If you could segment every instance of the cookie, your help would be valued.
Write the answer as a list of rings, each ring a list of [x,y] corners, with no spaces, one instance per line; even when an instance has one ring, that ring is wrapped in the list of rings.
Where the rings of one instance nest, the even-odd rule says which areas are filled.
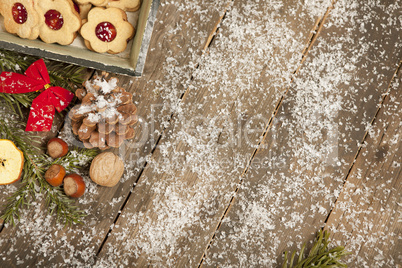
[[[88,20],[82,27],[80,32],[85,41],[86,46],[91,50],[101,53],[107,52],[111,54],[116,54],[122,52],[126,49],[128,40],[134,36],[135,30],[133,26],[127,21],[127,15],[123,10],[116,8],[108,8],[96,7],[91,9],[88,15]]]
[[[119,8],[125,11],[129,11],[131,12],[136,11],[140,8],[141,4],[141,1],[139,0],[109,0],[108,4],[106,5],[109,7],[114,7]]]
[[[72,43],[77,36],[77,32],[80,28],[82,23],[81,18],[77,11],[75,10],[73,2],[70,0],[39,0],[37,6],[38,4],[38,11],[45,19],[40,28],[40,37],[44,42],[49,43],[58,43],[62,45],[68,45]]]
[[[41,24],[44,20],[36,10],[36,5],[33,0],[0,0],[0,11],[4,18],[4,24],[6,31],[10,33],[15,34],[23,38],[32,39],[36,39],[39,34],[39,28]]]
[[[92,7],[92,4],[88,3],[89,4],[79,4],[77,0],[74,0],[74,7],[75,9],[79,14],[82,20],[82,23],[85,23],[87,20],[87,16],[89,12]]]

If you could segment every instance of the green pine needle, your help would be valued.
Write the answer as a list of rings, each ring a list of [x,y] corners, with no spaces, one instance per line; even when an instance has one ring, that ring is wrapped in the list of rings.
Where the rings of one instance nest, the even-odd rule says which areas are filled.
[[[54,164],[58,164],[63,166],[65,168],[66,172],[76,172],[76,171],[84,166],[96,156],[100,152],[96,149],[89,149],[91,150],[84,148],[76,148],[76,149],[69,151],[67,155],[61,158],[55,159],[49,166]]]
[[[0,49],[0,65],[1,71],[9,71],[23,73],[26,69],[31,64],[38,59],[37,57],[25,55],[16,52],[12,52],[4,49]]]
[[[347,267],[347,265],[340,262],[340,259],[344,256],[351,254],[351,253],[345,251],[344,247],[340,246],[332,249],[328,249],[330,232],[319,230],[318,234],[315,242],[307,257],[304,256],[304,252],[306,244],[303,245],[296,263],[294,265],[294,260],[296,253],[296,251],[293,252],[291,256],[289,266],[288,263],[288,251],[285,252],[284,261],[282,268],[299,268],[322,267],[320,268],[329,267]]]
[[[84,81],[84,76],[86,72],[86,67],[79,66],[57,62],[45,60],[46,65],[48,69],[51,82],[52,85],[56,85],[63,88],[67,89],[72,92],[76,91],[77,87],[81,86]]]
[[[41,194],[44,198],[50,214],[55,214],[58,221],[66,224],[77,223],[81,223],[85,213],[74,205],[75,201],[66,196],[61,187],[53,187],[48,184],[44,178],[45,171],[54,163],[59,163],[63,165],[67,171],[72,171],[87,165],[98,153],[96,150],[80,149],[72,150],[65,156],[52,162],[48,160],[49,158],[42,154],[43,148],[40,148],[36,142],[38,137],[33,136],[23,130],[24,123],[20,122],[8,122],[0,118],[0,138],[12,140],[16,145],[24,154],[24,160],[23,172],[19,189],[9,198],[1,216],[5,223],[14,225],[19,221],[22,209],[26,209],[30,207],[31,203]]]

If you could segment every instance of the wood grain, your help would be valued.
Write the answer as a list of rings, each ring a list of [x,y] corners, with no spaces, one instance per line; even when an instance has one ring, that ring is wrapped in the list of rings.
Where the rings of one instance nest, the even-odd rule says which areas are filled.
[[[279,6],[271,6],[262,1],[235,1],[233,6],[227,13],[218,34],[194,75],[194,80],[185,94],[179,108],[174,115],[171,126],[167,128],[151,160],[145,169],[112,233],[101,252],[97,265],[114,266],[119,264],[137,266],[157,266],[192,267],[198,265],[243,171],[258,143],[279,99],[288,86],[294,72],[301,62],[302,54],[310,39],[312,30],[316,27],[318,16],[309,12],[309,7],[304,6],[297,1],[282,1]],[[328,6],[319,6],[319,15],[323,15]],[[248,32],[248,29],[256,29],[255,34]],[[272,27],[277,27],[277,31],[272,31]]]
[[[218,231],[205,260],[202,266],[276,267],[283,262],[283,251],[299,249],[304,241],[312,241],[319,228],[323,226],[327,216],[341,190],[367,126],[375,115],[381,94],[386,92],[401,55],[398,45],[401,41],[400,29],[394,19],[398,11],[397,1],[387,1],[384,6],[338,1],[325,22],[324,27],[292,85],[268,131],[261,147],[255,156],[228,213]]]
[[[369,130],[365,145],[360,152],[332,212],[329,217],[325,227],[333,234],[331,238],[336,244],[344,245],[351,254],[344,261],[351,266],[394,267],[401,263],[401,249],[402,245],[400,240],[401,230],[400,215],[401,211],[402,175],[401,169],[402,155],[402,145],[401,141],[402,133],[402,86],[401,81],[402,73],[400,69],[398,76],[393,84],[389,93],[375,120],[374,126]]]
[[[39,201],[29,214],[24,216],[20,224],[14,228],[6,227],[1,234],[0,247],[0,266],[9,267],[25,267],[34,265],[53,266],[74,265],[90,265],[95,262],[96,254],[115,219],[119,214],[145,162],[145,158],[153,149],[164,126],[162,122],[166,122],[166,118],[170,118],[171,112],[170,107],[179,100],[191,78],[191,74],[196,67],[210,34],[214,32],[227,3],[221,0],[218,4],[214,1],[183,1],[179,0],[161,4],[150,45],[147,62],[142,78],[132,78],[125,76],[118,76],[120,80],[119,85],[132,92],[134,96],[134,101],[137,106],[140,121],[136,128],[136,137],[116,151],[125,161],[127,169],[121,183],[113,188],[99,187],[86,178],[87,191],[83,198],[77,201],[77,205],[89,214],[84,225],[80,226],[66,227],[55,223],[52,216],[45,216],[45,208]],[[191,10],[183,7],[192,5],[198,7]],[[164,100],[168,94],[171,100]]]

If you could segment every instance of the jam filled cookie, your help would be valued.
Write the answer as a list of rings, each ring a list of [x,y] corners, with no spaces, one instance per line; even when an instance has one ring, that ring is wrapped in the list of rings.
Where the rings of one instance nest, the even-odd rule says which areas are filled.
[[[77,12],[80,16],[82,20],[82,21],[84,24],[87,20],[87,16],[91,8],[92,8],[92,4],[80,4],[75,0],[74,3],[74,7]]]
[[[140,8],[141,4],[141,1],[139,0],[109,0],[108,7],[114,7],[122,9],[126,11],[130,11],[131,12],[136,11]]]
[[[38,38],[39,32],[39,28],[41,24],[41,19],[43,19],[40,15],[36,10],[35,5],[36,5],[33,0],[0,0],[0,11],[4,18],[4,25],[7,32],[15,34],[23,38],[34,39]]]
[[[135,29],[127,20],[127,15],[123,10],[116,8],[109,8],[105,9],[100,7],[95,7],[88,13],[88,22],[83,25],[81,29],[81,34],[85,41],[86,46],[92,50],[101,53],[107,52],[111,54],[116,54],[122,52],[126,49],[128,40],[134,36]]]
[[[44,42],[49,43],[58,43],[62,45],[68,45],[72,43],[77,36],[77,32],[81,26],[81,20],[80,16],[76,10],[75,10],[73,2],[70,0],[39,0],[38,3],[39,11],[45,19],[44,23],[40,26],[40,37]]]

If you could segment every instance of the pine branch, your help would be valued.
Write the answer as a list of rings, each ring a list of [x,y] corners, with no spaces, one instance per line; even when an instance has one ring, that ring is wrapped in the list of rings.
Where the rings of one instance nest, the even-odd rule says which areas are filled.
[[[13,194],[9,199],[9,203],[6,205],[5,210],[1,218],[4,219],[4,222],[9,223],[15,226],[16,220],[20,221],[20,208],[25,207],[29,207],[30,205],[29,201],[28,200],[28,196],[31,195],[31,186],[33,185],[26,181],[24,181],[18,190],[15,192]]]
[[[41,191],[46,194],[46,204],[48,208],[51,215],[56,214],[58,221],[67,224],[65,225],[69,225],[72,223],[80,224],[85,216],[86,218],[86,213],[78,208],[78,207],[74,205],[74,200],[73,200],[66,196],[62,188],[63,187],[53,187],[44,180],[39,180]]]
[[[64,63],[47,60],[44,60],[48,69],[51,84],[57,86],[70,90],[71,92],[75,92],[76,88],[80,86],[84,81],[85,67],[78,66]],[[15,52],[0,49],[0,63],[1,71],[9,71],[22,73],[35,61],[39,59],[37,57],[25,55]],[[32,93],[20,94],[14,94],[0,93],[0,99],[3,99],[8,106],[23,118],[22,107],[29,108],[34,98],[38,96],[40,92],[30,92]]]
[[[46,60],[45,61],[46,65],[48,69],[51,82],[52,85],[56,85],[63,88],[67,89],[72,92],[75,92],[76,88],[82,85],[84,81],[84,77],[86,68],[85,67],[68,64]]]
[[[52,83],[61,87],[68,88],[72,85],[68,83],[71,83],[77,85],[81,84],[84,80],[83,77],[85,73],[85,67],[64,63],[49,60],[45,59],[45,63],[48,69],[50,78]],[[40,58],[34,56],[26,55],[16,52],[6,50],[0,48],[0,65],[1,71],[10,71],[15,72],[22,73],[34,62]]]
[[[294,268],[327,267],[347,267],[347,265],[340,262],[340,259],[344,256],[351,254],[351,253],[345,251],[344,247],[340,246],[329,250],[328,248],[330,232],[319,230],[318,234],[315,242],[307,257],[304,257],[304,252],[306,244],[303,245],[299,254],[296,265],[293,264],[296,253],[296,251],[293,252],[291,256],[289,266],[288,265],[288,251],[285,252],[284,262],[282,268]]]
[[[24,154],[25,159],[23,168],[22,183],[19,188],[12,196],[8,198],[8,202],[1,217],[5,223],[10,223],[14,226],[16,222],[20,220],[21,209],[27,209],[31,205],[31,201],[36,199],[36,195],[37,193],[35,180],[37,180],[37,177],[34,171],[35,170],[30,161]]]
[[[21,118],[22,116],[23,118],[22,107],[28,108],[30,107],[33,100],[34,99],[40,94],[36,92],[30,92],[32,93],[20,94],[14,94],[0,93],[0,99],[3,99],[6,103],[9,108],[14,112],[19,114]]]
[[[76,169],[88,164],[97,153],[97,151],[84,149],[70,151],[65,157],[58,159],[52,162],[40,152],[41,148],[36,145],[35,140],[37,138],[24,132],[22,123],[13,121],[12,124],[0,118],[0,138],[12,140],[16,145],[23,152],[25,161],[24,164],[20,188],[8,199],[8,203],[5,207],[2,217],[6,223],[14,225],[20,218],[21,210],[29,207],[32,201],[36,199],[39,194],[43,194],[50,214],[56,214],[57,220],[66,224],[76,223],[80,223],[85,214],[84,212],[74,205],[74,200],[67,197],[61,187],[53,187],[48,184],[44,178],[44,173],[50,165],[56,162],[62,163],[68,170]]]
[[[1,71],[10,71],[15,72],[22,73],[28,68],[30,64],[31,64],[38,59],[33,56],[24,55],[19,53],[0,49],[0,65]],[[39,94],[35,92],[24,94],[12,94],[0,93],[0,99],[3,99],[6,103],[13,111],[18,113],[22,118],[23,116],[21,106],[27,108],[31,106],[32,100]]]
[[[34,181],[36,176],[34,167],[33,167],[29,157],[31,155],[37,155],[39,159],[40,148],[35,140],[38,137],[32,136],[28,138],[22,130],[23,126],[20,124],[14,122],[11,124],[3,119],[0,119],[0,138],[12,140],[16,145],[24,154],[24,161],[22,179],[21,178],[22,183],[20,187],[9,199],[2,217],[6,223],[10,223],[14,225],[16,220],[14,219],[20,219],[20,209],[23,208],[29,207],[31,198],[35,197],[35,183]]]
[[[0,119],[0,137],[11,140],[23,151],[25,160],[20,188],[11,196],[2,216],[6,223],[10,223],[14,225],[16,221],[20,219],[21,209],[29,207],[31,201],[35,199],[38,194],[43,193],[50,213],[55,213],[58,220],[67,224],[80,222],[86,214],[73,205],[74,201],[67,197],[64,192],[60,187],[55,188],[50,186],[44,179],[44,173],[47,167],[51,165],[46,157],[40,153],[41,149],[35,143],[38,137],[27,135],[23,130],[23,125],[13,122],[9,124],[6,120]],[[44,60],[48,69],[51,84],[62,87],[74,92],[76,88],[84,82],[85,68],[78,66],[47,60]],[[39,59],[37,57],[24,55],[19,53],[0,49],[0,65],[1,71],[9,71],[22,73],[34,62]],[[81,149],[81,150],[70,151],[68,155],[53,162],[61,163],[68,171],[76,170],[93,158],[98,152],[94,150]],[[38,96],[40,92],[32,92],[24,94],[12,94],[0,93],[0,98],[10,107],[13,112],[17,113],[23,118],[23,108],[29,108],[34,98]]]
[[[99,151],[96,149],[77,148],[69,151],[67,155],[61,158],[55,159],[49,166],[50,168],[50,165],[57,164],[61,165],[65,168],[66,172],[74,172],[79,169],[88,164],[95,156],[99,154]]]
[[[16,52],[10,51],[4,49],[0,49],[0,65],[1,71],[6,71],[19,72],[21,73],[25,71],[28,66],[38,59],[37,57],[21,54]]]

